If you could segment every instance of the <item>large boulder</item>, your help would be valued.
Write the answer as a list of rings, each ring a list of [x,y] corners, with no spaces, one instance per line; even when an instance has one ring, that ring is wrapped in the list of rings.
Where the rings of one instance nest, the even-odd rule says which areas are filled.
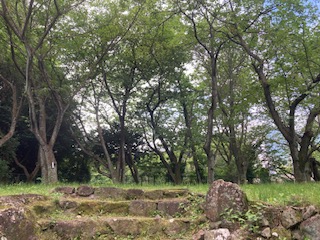
[[[301,209],[297,209],[290,207],[286,207],[286,208],[283,212],[281,216],[281,220],[282,226],[288,229],[293,227],[297,225],[303,221],[303,217],[302,214]]]
[[[222,180],[218,180],[213,182],[206,196],[205,208],[205,212],[206,216],[211,222],[215,222],[221,220],[221,215],[228,211],[232,211],[235,213],[242,213],[248,211],[248,203],[247,198],[245,194],[238,185],[230,182],[226,182]]]
[[[43,201],[47,199],[47,197],[39,195],[33,194],[20,194],[22,195],[2,196],[0,198],[0,239],[15,240],[30,240],[36,239],[35,226],[36,228],[36,220],[32,212],[25,206],[35,201],[39,202]]]
[[[300,229],[305,236],[306,237],[310,239],[320,239],[320,214],[318,214],[308,219],[301,223],[300,228]]]
[[[2,239],[15,240],[25,240],[36,239],[34,230],[35,228],[35,222],[34,222],[32,217],[28,216],[31,213],[27,213],[25,209],[23,208],[10,208],[6,209],[0,210],[0,238]]]
[[[92,195],[93,193],[94,195],[94,188],[89,186],[79,186],[76,190],[76,194],[79,196],[84,197],[88,197]]]

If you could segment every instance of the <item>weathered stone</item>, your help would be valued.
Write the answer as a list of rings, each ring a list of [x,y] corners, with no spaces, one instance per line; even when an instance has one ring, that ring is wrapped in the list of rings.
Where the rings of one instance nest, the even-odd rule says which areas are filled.
[[[199,231],[195,234],[192,236],[192,240],[204,240],[204,236],[205,232],[204,230],[201,230]]]
[[[241,228],[233,232],[232,233],[228,239],[229,240],[243,240],[248,239],[248,234],[245,230],[244,228]]]
[[[76,189],[76,194],[79,196],[83,197],[87,197],[93,194],[94,194],[94,188],[93,188],[89,186],[81,186]]]
[[[231,210],[235,212],[239,212],[241,213],[247,211],[248,205],[247,199],[245,194],[238,185],[230,182],[226,182],[222,180],[218,180],[213,182],[206,197],[205,209],[205,213],[207,217],[210,221],[217,221],[221,219],[221,215],[227,210]]]
[[[53,191],[53,192],[62,193],[68,195],[74,194],[75,192],[75,188],[73,187],[56,187]]]
[[[189,194],[189,190],[187,189],[176,189],[172,190],[164,190],[163,193],[164,198],[173,198],[184,197],[188,195]]]
[[[140,199],[144,198],[144,191],[140,189],[128,189],[126,192],[126,199],[130,200],[135,199]]]
[[[304,240],[305,239],[302,232],[299,230],[296,230],[292,231],[292,239],[297,240]]]
[[[285,239],[291,239],[291,231],[287,229],[282,226],[277,226],[279,227],[276,227],[272,229],[272,233],[271,235],[278,238]]]
[[[224,219],[221,221],[220,228],[227,228],[232,232],[240,228],[241,227],[241,223],[238,221],[231,221]]]
[[[291,207],[288,207],[282,212],[281,216],[281,220],[282,226],[288,229],[295,226],[301,222],[303,221],[303,219],[301,211],[299,209],[295,209]]]
[[[204,236],[204,240],[227,240],[231,235],[229,229],[224,228],[220,228],[222,229],[210,230],[205,232]]]
[[[311,239],[318,240],[320,239],[320,214],[318,214],[304,221],[300,224],[300,229],[305,236]]]
[[[99,223],[92,220],[86,219],[85,220],[79,219],[75,219],[77,220],[70,221],[46,222],[42,222],[40,223],[42,231],[43,231],[42,235],[56,236],[60,237],[57,239],[91,239],[95,236],[97,232],[100,232],[104,230],[100,227],[99,228]],[[52,234],[54,231],[54,235]]]
[[[303,219],[305,220],[315,215],[316,213],[317,215],[317,210],[315,206],[313,205],[309,205],[311,206],[307,206],[304,210],[303,213]]]
[[[22,194],[18,195],[0,196],[0,206],[17,207],[22,207],[30,203],[32,203],[35,201],[42,201],[47,200],[47,197],[41,195],[35,194]]]
[[[59,200],[59,203],[58,203],[61,208],[64,209],[69,209],[76,208],[78,205],[76,201],[63,200]]]
[[[177,199],[173,200],[167,200],[159,201],[157,206],[157,210],[165,214],[170,216],[174,216],[177,214],[183,214],[185,211],[184,207],[188,204],[188,201],[186,200],[180,200]]]
[[[141,216],[149,216],[157,210],[157,205],[155,202],[140,200],[133,200],[135,201],[131,201],[129,208],[129,213],[130,215]]]
[[[260,224],[263,228],[264,227],[270,226],[270,224],[267,218],[263,217],[262,218],[260,222]]]
[[[126,191],[122,189],[113,187],[100,187],[95,189],[95,196],[102,198],[119,199],[125,199],[126,193]]]
[[[261,232],[261,236],[265,238],[270,238],[271,236],[271,229],[268,227],[264,228]]]
[[[179,234],[186,231],[190,228],[190,221],[186,220],[176,219],[170,219],[166,225],[166,227],[164,229],[165,234],[171,236],[169,235],[174,235]]]
[[[154,200],[158,199],[162,199],[164,196],[164,194],[162,190],[154,190],[152,191],[148,191],[144,192],[144,197],[148,199]]]
[[[209,222],[209,228],[212,229],[210,230],[217,229],[221,228],[221,225],[222,221],[217,221],[215,222]]]
[[[265,221],[265,222],[262,226],[268,223],[269,224],[265,226],[269,226],[271,229],[276,227],[280,225],[281,225],[281,217],[282,209],[281,207],[269,206],[265,206],[261,212],[263,216],[262,217],[263,221]]]
[[[122,236],[132,235],[134,236],[140,234],[139,222],[134,220],[134,219],[112,218],[114,219],[108,219],[107,222],[109,226],[112,230],[114,233],[114,234]]]
[[[28,240],[33,238],[34,240],[35,236],[35,223],[30,215],[28,214],[24,208],[10,208],[6,209],[0,210],[0,237],[3,237],[8,239],[9,240]]]

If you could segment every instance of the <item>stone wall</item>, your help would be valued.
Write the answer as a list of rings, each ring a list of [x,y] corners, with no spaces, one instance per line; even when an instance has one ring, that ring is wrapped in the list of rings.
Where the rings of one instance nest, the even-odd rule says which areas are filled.
[[[193,239],[216,240],[262,239],[291,239],[302,240],[306,239],[315,240],[320,240],[320,217],[319,210],[314,206],[299,207],[291,206],[272,206],[265,204],[251,203],[249,204],[245,195],[241,190],[238,185],[220,180],[213,182],[206,197],[205,212],[207,218],[210,222],[209,230],[202,231]]]

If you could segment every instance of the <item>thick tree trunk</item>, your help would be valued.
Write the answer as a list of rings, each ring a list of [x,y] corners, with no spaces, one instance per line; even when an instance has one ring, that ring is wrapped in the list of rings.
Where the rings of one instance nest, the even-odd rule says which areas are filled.
[[[57,165],[57,163],[52,147],[51,147],[47,145],[45,146],[41,146],[39,149],[39,158],[41,169],[41,175],[42,183],[48,184],[50,183],[54,183],[58,182]]]
[[[245,184],[247,181],[247,174],[248,164],[244,161],[239,159],[236,161],[238,176],[238,184]]]
[[[293,163],[293,170],[296,183],[297,182],[307,182],[311,180],[311,172],[310,168],[309,159],[307,155],[302,156],[302,152],[300,151],[303,149],[298,150],[298,143],[290,143],[289,146],[292,159]]]

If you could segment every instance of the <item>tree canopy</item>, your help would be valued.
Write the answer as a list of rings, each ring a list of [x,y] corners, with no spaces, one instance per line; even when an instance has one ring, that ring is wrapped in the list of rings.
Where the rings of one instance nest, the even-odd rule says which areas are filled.
[[[51,1],[33,0],[1,0],[0,11],[0,138],[0,167],[10,173],[5,176],[0,174],[0,181],[15,181],[15,175],[23,174],[28,182],[38,178],[45,183],[60,181],[82,181],[78,174],[84,174],[82,180],[88,181],[96,172],[116,183],[148,181],[170,181],[177,185],[186,182],[212,182],[217,176],[240,183],[275,177],[301,182],[319,179],[318,167],[320,163],[320,62],[319,58],[320,32],[319,6],[315,2],[307,0],[214,0],[196,1],[156,0],[137,1],[93,0]],[[23,149],[32,150],[28,155]]]

